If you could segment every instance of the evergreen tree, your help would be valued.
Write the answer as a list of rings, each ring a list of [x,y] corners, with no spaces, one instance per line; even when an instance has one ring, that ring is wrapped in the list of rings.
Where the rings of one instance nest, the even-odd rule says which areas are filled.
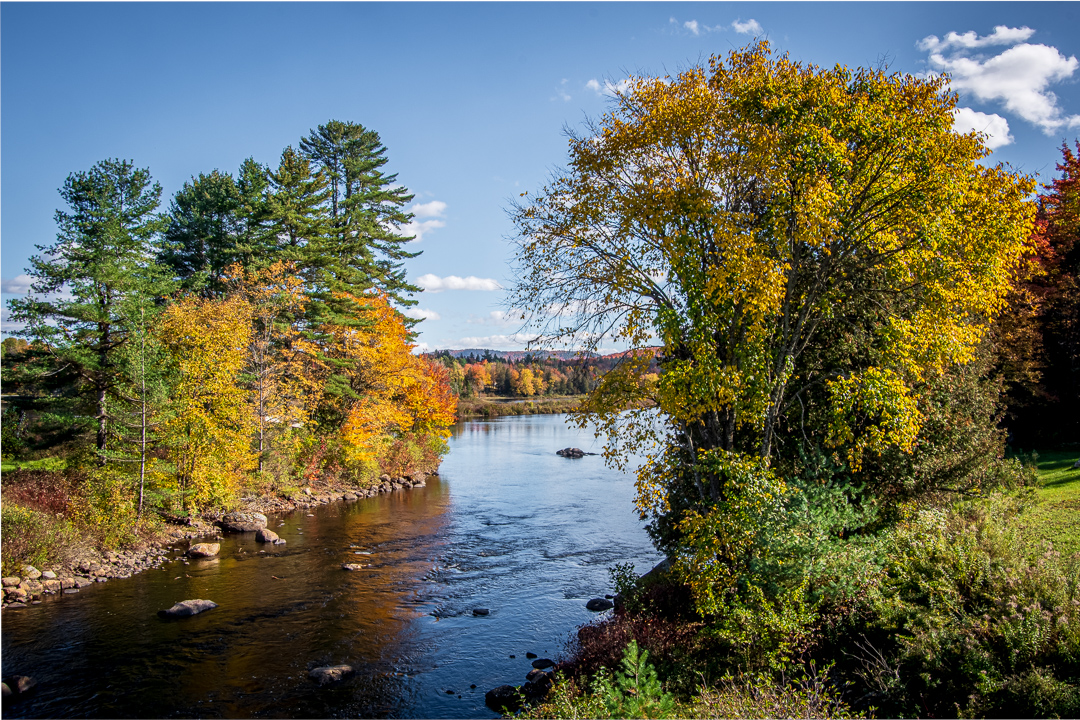
[[[59,230],[55,245],[37,246],[41,253],[32,257],[29,272],[35,279],[28,298],[9,301],[13,321],[27,323],[18,334],[36,341],[45,349],[44,358],[52,364],[52,377],[70,379],[82,413],[93,415],[97,423],[96,443],[99,453],[105,453],[109,432],[109,401],[122,377],[115,357],[129,336],[119,312],[124,302],[135,297],[158,297],[172,289],[152,260],[163,223],[157,212],[162,191],[146,169],[136,169],[131,162],[112,159],[99,162],[88,171],[70,174],[60,192],[70,210],[58,210],[55,217]]]
[[[241,207],[242,200],[238,186],[229,174],[215,170],[209,174],[201,174],[185,184],[172,200],[169,211],[161,262],[171,268],[186,289],[220,290],[222,272],[225,267],[236,260],[238,239],[242,231]]]
[[[400,233],[397,229],[407,224],[413,217],[403,209],[414,198],[404,187],[395,186],[397,174],[385,175],[382,169],[387,163],[386,150],[377,133],[357,123],[330,120],[301,140],[300,149],[324,174],[330,186],[329,204],[330,228],[323,250],[327,262],[322,271],[327,290],[358,294],[373,288],[386,294],[399,305],[416,304],[408,295],[420,290],[407,282],[402,262],[419,254],[405,250],[405,244],[414,238]]]

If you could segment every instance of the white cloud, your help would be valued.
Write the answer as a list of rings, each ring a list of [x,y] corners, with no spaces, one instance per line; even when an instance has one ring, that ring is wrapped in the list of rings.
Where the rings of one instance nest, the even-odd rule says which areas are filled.
[[[1014,139],[1010,134],[1007,120],[996,114],[987,114],[965,107],[954,109],[953,131],[962,134],[966,134],[972,131],[978,131],[986,134],[985,145],[992,150],[1012,143]]]
[[[478,316],[474,315],[469,318],[467,322],[471,324],[502,326],[522,325],[523,320],[521,311],[499,311],[490,311],[486,316]]]
[[[406,210],[414,215],[414,219],[399,230],[403,235],[414,236],[414,242],[421,242],[425,234],[439,228],[445,227],[445,222],[442,218],[447,206],[445,202],[434,200],[426,203],[419,203],[409,206]],[[429,219],[416,219],[418,218],[431,218]]]
[[[10,319],[10,312],[6,306],[0,309],[0,330],[4,333],[12,333],[25,328],[26,324],[23,322],[15,322]]]
[[[933,34],[916,43],[919,50],[938,52],[952,47],[961,48],[977,48],[995,45],[1011,45],[1026,41],[1034,34],[1035,30],[1025,26],[1020,28],[1010,28],[1004,25],[995,26],[994,31],[991,35],[979,37],[975,31],[971,31],[961,34],[954,32],[949,32],[943,41]]]
[[[928,62],[933,71],[949,73],[953,90],[971,93],[978,101],[999,101],[1005,108],[1050,134],[1064,128],[1080,127],[1080,115],[1066,115],[1058,105],[1058,97],[1048,89],[1051,84],[1070,78],[1080,65],[1076,57],[1067,58],[1055,48],[1046,45],[1025,43],[1017,44],[992,57],[968,54],[968,50],[990,44],[989,38],[995,38],[994,44],[1015,43],[1031,35],[1028,28],[1012,29],[1000,25],[988,38],[979,38],[970,33],[959,35],[951,32],[942,42],[932,35],[919,43],[919,48],[932,49]],[[951,53],[944,53],[945,48],[955,48]]]
[[[13,278],[6,278],[0,279],[0,290],[4,293],[21,294],[25,294],[30,291],[30,287],[34,279],[30,276],[26,274],[21,274]]]
[[[405,316],[413,319],[424,320],[438,320],[442,318],[436,311],[424,309],[416,307],[411,307],[401,311]]]
[[[480,278],[473,276],[463,278],[458,276],[451,275],[443,278],[429,273],[416,278],[416,284],[426,291],[436,293],[448,290],[467,290],[490,291],[502,289],[498,282],[493,279]]]
[[[609,80],[605,80],[602,85],[597,79],[591,79],[586,83],[585,87],[593,91],[599,95],[615,96],[626,92],[631,86],[630,78],[626,78],[614,84]]]
[[[700,34],[701,30],[700,31],[699,23],[695,20],[691,20],[683,23],[684,27],[691,31],[695,36]]]
[[[744,23],[738,20],[732,22],[731,27],[736,33],[743,34],[760,35],[763,31],[762,26],[754,19],[750,19]]]
[[[430,217],[442,217],[447,207],[447,203],[437,200],[430,201],[432,202],[411,205],[408,209],[414,216],[419,218]]]

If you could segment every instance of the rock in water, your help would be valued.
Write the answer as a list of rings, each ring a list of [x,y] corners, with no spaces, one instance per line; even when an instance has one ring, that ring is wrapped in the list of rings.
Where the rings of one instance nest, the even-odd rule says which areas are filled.
[[[267,517],[260,513],[248,513],[235,511],[229,513],[224,516],[220,524],[225,529],[234,532],[255,532],[267,526]]]
[[[556,454],[563,457],[576,459],[577,458],[583,458],[585,455],[584,451],[578,448],[565,448],[556,452]]]
[[[158,611],[158,615],[163,618],[175,618],[188,617],[217,607],[218,605],[212,601],[199,599],[178,602],[168,609]]]
[[[476,608],[472,611],[474,616],[486,616],[490,614],[490,610],[485,608]]]
[[[515,712],[520,708],[520,697],[518,693],[518,689],[510,685],[502,685],[488,691],[485,695],[485,704],[493,710],[500,713]]]
[[[258,542],[269,543],[273,543],[279,540],[279,536],[273,531],[266,528],[260,528],[256,533],[256,539]]]
[[[337,666],[323,666],[312,669],[309,673],[309,678],[320,685],[325,685],[336,682],[353,673],[354,669],[348,665],[339,665]]]
[[[554,667],[556,663],[550,659],[546,658],[538,659],[532,662],[532,667],[539,670],[543,670],[547,668]]]
[[[206,558],[216,556],[220,550],[220,543],[198,543],[190,546],[186,554],[190,557],[197,558]]]
[[[364,566],[361,564],[347,563],[342,564],[342,569],[349,571],[357,571],[363,569]]]
[[[601,611],[610,609],[615,606],[611,601],[601,598],[595,598],[590,600],[586,604],[586,608],[591,611]]]

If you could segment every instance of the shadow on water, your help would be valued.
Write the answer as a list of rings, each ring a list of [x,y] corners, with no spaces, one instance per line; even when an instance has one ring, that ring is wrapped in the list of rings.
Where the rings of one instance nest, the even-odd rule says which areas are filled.
[[[484,691],[502,683],[520,684],[529,668],[526,651],[554,657],[575,627],[596,617],[583,607],[586,599],[610,591],[606,567],[629,560],[644,570],[658,559],[632,509],[633,479],[605,468],[599,456],[567,461],[553,452],[569,445],[596,450],[591,433],[565,427],[562,416],[523,416],[457,425],[441,475],[423,488],[271,518],[270,525],[288,544],[261,546],[250,535],[226,536],[218,558],[184,563],[177,548],[170,563],[127,579],[100,584],[23,609],[3,611],[3,674],[29,674],[39,682],[32,696],[4,705],[2,717],[498,717],[483,704]],[[159,619],[156,611],[192,597],[213,600],[219,608],[178,622]],[[318,688],[306,676],[313,666],[351,664],[357,673],[338,685]],[[359,572],[342,571],[343,562],[364,564]],[[491,610],[487,617],[472,616],[478,606]]]

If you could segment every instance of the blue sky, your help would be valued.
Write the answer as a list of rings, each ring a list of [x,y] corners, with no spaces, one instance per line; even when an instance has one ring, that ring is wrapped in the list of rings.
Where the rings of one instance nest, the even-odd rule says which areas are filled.
[[[565,126],[575,127],[606,109],[605,89],[632,74],[665,75],[728,52],[760,36],[798,60],[823,66],[887,64],[900,72],[950,71],[961,95],[959,123],[993,130],[994,158],[1049,181],[1063,144],[1080,136],[1080,3],[325,3],[149,3],[7,3],[0,4],[0,253],[5,301],[25,291],[27,262],[36,245],[53,244],[60,187],[67,175],[108,157],[131,159],[164,185],[166,202],[192,175],[217,169],[234,172],[248,155],[275,167],[283,149],[329,119],[356,121],[380,133],[399,181],[414,192],[419,256],[408,263],[410,277],[426,286],[417,306],[430,318],[419,325],[421,348],[522,348],[525,342],[505,315],[503,290],[513,283],[507,207],[520,192],[539,189],[566,160]]]

